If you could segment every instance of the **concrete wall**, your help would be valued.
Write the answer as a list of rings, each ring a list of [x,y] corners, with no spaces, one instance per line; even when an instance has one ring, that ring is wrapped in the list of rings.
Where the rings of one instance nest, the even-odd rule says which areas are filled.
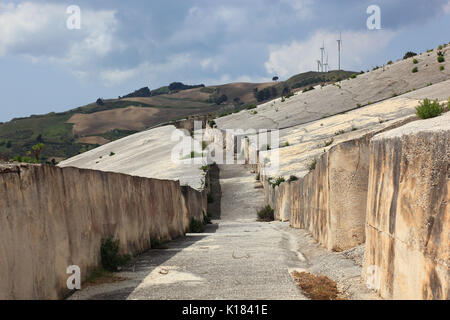
[[[382,127],[356,134],[347,140],[334,145],[324,152],[315,153],[316,166],[314,170],[308,173],[300,173],[297,181],[285,182],[274,188],[265,180],[264,187],[267,201],[274,209],[274,215],[277,220],[290,221],[291,227],[308,229],[317,241],[330,250],[341,251],[357,246],[365,241],[365,220],[367,199],[370,156],[370,140],[375,134],[396,128],[415,119],[415,117],[408,117]],[[285,177],[286,181],[290,177]]]
[[[264,178],[264,186],[266,202],[274,208],[275,219],[283,221],[290,221],[291,227],[308,229],[319,242],[329,249],[340,251],[356,246],[364,242],[364,229],[367,193],[367,181],[369,166],[369,142],[371,135],[367,135],[357,139],[352,140],[336,145],[316,159],[316,169],[295,181],[287,181],[274,188]]]
[[[449,256],[450,244],[449,240],[450,220],[450,112],[443,116],[428,120],[421,120],[375,137],[372,141],[371,149],[366,231],[367,235],[363,275],[367,280],[372,281],[382,297],[389,299],[449,299]]]
[[[281,221],[289,221],[290,217],[291,207],[292,202],[290,194],[291,190],[291,186],[290,182],[281,183],[279,186],[275,186],[270,185],[268,181],[263,177],[262,181],[264,189],[265,199],[265,203],[269,204],[274,210],[274,219]]]
[[[120,239],[121,252],[130,254],[139,252],[150,248],[151,239],[170,239],[184,234],[188,227],[187,223],[192,216],[200,218],[206,210],[206,193],[199,192],[187,187],[181,189],[178,181],[160,180],[92,170],[34,165],[0,165],[0,299],[57,299],[69,294],[65,284],[67,279],[66,268],[70,265],[79,265],[83,281],[94,268],[100,265],[100,247],[102,238],[114,236]]]

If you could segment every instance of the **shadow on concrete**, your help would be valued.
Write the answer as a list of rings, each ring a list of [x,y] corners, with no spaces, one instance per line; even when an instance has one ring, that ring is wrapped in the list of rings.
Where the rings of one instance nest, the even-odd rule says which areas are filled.
[[[107,289],[107,291],[97,294],[90,295],[86,298],[90,300],[125,300],[144,280],[154,269],[161,266],[167,261],[181,251],[193,245],[197,242],[207,237],[211,233],[215,233],[219,228],[218,224],[212,224],[205,225],[205,231],[202,233],[188,233],[184,236],[175,239],[163,244],[157,249],[151,249],[134,258],[122,271],[115,274],[120,277],[121,273],[132,272],[138,276],[137,279],[127,280],[113,285],[117,288],[115,289]]]
[[[222,192],[220,182],[220,170],[218,164],[214,164],[210,166],[209,176],[210,174],[210,192],[207,208],[209,214],[211,214],[211,218],[218,221],[221,217],[221,204]]]
[[[99,294],[88,295],[82,299],[97,300],[125,300],[144,280],[152,271],[161,266],[182,250],[186,249],[193,245],[197,242],[205,238],[211,233],[215,233],[220,226],[216,223],[205,225],[205,229],[203,233],[188,233],[184,236],[179,237],[168,242],[160,245],[156,248],[147,251],[134,258],[121,272],[115,274],[120,277],[122,273],[127,273],[131,272],[135,274],[137,278],[113,284],[113,288],[109,288]],[[220,170],[217,164],[213,164],[210,168],[210,200],[207,205],[207,209],[213,220],[219,220],[221,217],[221,200],[222,194],[220,182]]]

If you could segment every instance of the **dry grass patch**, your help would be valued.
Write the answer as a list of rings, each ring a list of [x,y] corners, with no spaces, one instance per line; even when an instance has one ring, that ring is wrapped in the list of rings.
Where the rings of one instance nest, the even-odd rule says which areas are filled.
[[[157,117],[159,110],[154,108],[128,107],[127,108],[123,108],[104,111],[88,114],[75,114],[66,122],[74,124],[73,129],[73,135],[84,136],[98,135],[115,129],[128,130],[134,130],[138,131],[156,123],[153,122]]]
[[[293,271],[291,274],[295,281],[299,286],[302,290],[305,295],[312,300],[342,300],[336,284],[334,281],[325,276],[319,276],[304,272]]]
[[[97,144],[102,145],[110,142],[109,140],[104,138],[100,136],[86,136],[88,137],[83,137],[78,139],[77,141],[78,143],[91,144]]]
[[[117,276],[115,276],[113,272],[108,271],[103,268],[96,268],[91,274],[87,280],[83,283],[83,287],[86,287],[99,285],[109,283],[115,283],[124,281],[128,280],[128,278]]]

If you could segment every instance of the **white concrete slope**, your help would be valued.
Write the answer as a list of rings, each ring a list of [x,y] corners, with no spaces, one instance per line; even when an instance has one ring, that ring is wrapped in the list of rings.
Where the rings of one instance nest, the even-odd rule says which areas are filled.
[[[314,159],[337,144],[359,138],[367,134],[376,133],[415,119],[416,107],[423,98],[438,99],[443,104],[450,95],[450,80],[448,80],[431,86],[374,104],[344,113],[286,129],[280,131],[280,149],[260,152],[260,160],[262,164],[264,158],[272,158],[274,153],[278,152],[279,170],[270,174],[274,176],[282,176],[288,179],[291,174],[301,177],[309,172],[309,166]]]
[[[280,129],[305,123],[353,109],[359,105],[363,106],[386,99],[433,84],[450,79],[450,61],[449,46],[442,50],[446,61],[438,64],[437,57],[437,50],[393,63],[367,73],[359,75],[355,78],[346,80],[322,87],[316,86],[314,90],[303,93],[298,93],[283,102],[279,98],[260,105],[255,109],[242,111],[238,113],[216,119],[217,127],[221,129],[251,129]],[[411,72],[414,67],[418,67],[418,72]],[[418,63],[414,64],[412,59],[417,59]],[[440,70],[440,66],[444,66],[444,70]]]
[[[172,141],[172,136],[177,129],[173,126],[169,125],[137,133],[104,145],[61,162],[59,167],[74,167],[104,171],[122,173],[142,177],[173,180],[179,180],[181,185],[188,185],[198,190],[203,188],[204,178],[204,172],[200,169],[203,164],[193,164],[188,154],[187,159],[181,158],[181,161],[172,161],[172,151],[181,142],[178,140]],[[191,139],[189,136],[185,139]]]

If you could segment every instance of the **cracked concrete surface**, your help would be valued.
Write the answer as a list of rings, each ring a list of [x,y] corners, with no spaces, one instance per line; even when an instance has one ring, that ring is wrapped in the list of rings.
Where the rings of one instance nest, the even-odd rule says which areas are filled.
[[[413,58],[397,61],[390,65],[383,66],[378,69],[359,75],[354,79],[349,79],[338,82],[334,85],[316,86],[314,90],[303,93],[299,92],[283,102],[281,98],[275,99],[259,105],[255,109],[238,112],[215,120],[219,129],[283,129],[311,122],[329,116],[334,115],[357,108],[358,105],[365,106],[387,99],[423,88],[450,79],[450,58],[443,63],[437,63],[437,49],[432,52],[426,52],[413,57],[418,60],[418,64],[413,64]],[[418,66],[419,72],[415,73],[410,72],[414,66]],[[442,49],[443,55],[448,55],[449,47]],[[445,66],[444,70],[440,71],[439,66]]]
[[[264,197],[262,189],[256,187],[258,183],[248,167],[237,165],[222,165],[220,174],[222,191],[221,210],[221,220],[214,220],[212,224],[207,226],[206,231],[200,234],[189,234],[166,244],[164,249],[153,249],[139,256],[123,271],[116,274],[129,280],[89,287],[73,294],[69,299],[213,299],[306,299],[291,277],[290,272],[294,270],[303,270],[326,275],[338,282],[338,286],[347,291],[349,298],[363,299],[376,298],[364,286],[360,280],[361,267],[342,253],[329,252],[318,244],[303,230],[291,229],[287,223],[277,222],[265,223],[256,221],[256,210],[264,205]]]
[[[437,99],[445,103],[449,97],[450,79],[412,92],[342,114],[329,117],[286,129],[280,130],[280,148],[259,153],[261,158],[270,158],[273,153],[278,154],[279,163],[279,170],[271,176],[281,176],[288,178],[291,174],[301,178],[309,172],[308,167],[312,160],[340,143],[357,139],[365,135],[380,132],[385,130],[416,119],[415,115],[417,103],[425,98]],[[332,143],[325,145],[327,141]],[[286,142],[290,145],[285,147]]]

